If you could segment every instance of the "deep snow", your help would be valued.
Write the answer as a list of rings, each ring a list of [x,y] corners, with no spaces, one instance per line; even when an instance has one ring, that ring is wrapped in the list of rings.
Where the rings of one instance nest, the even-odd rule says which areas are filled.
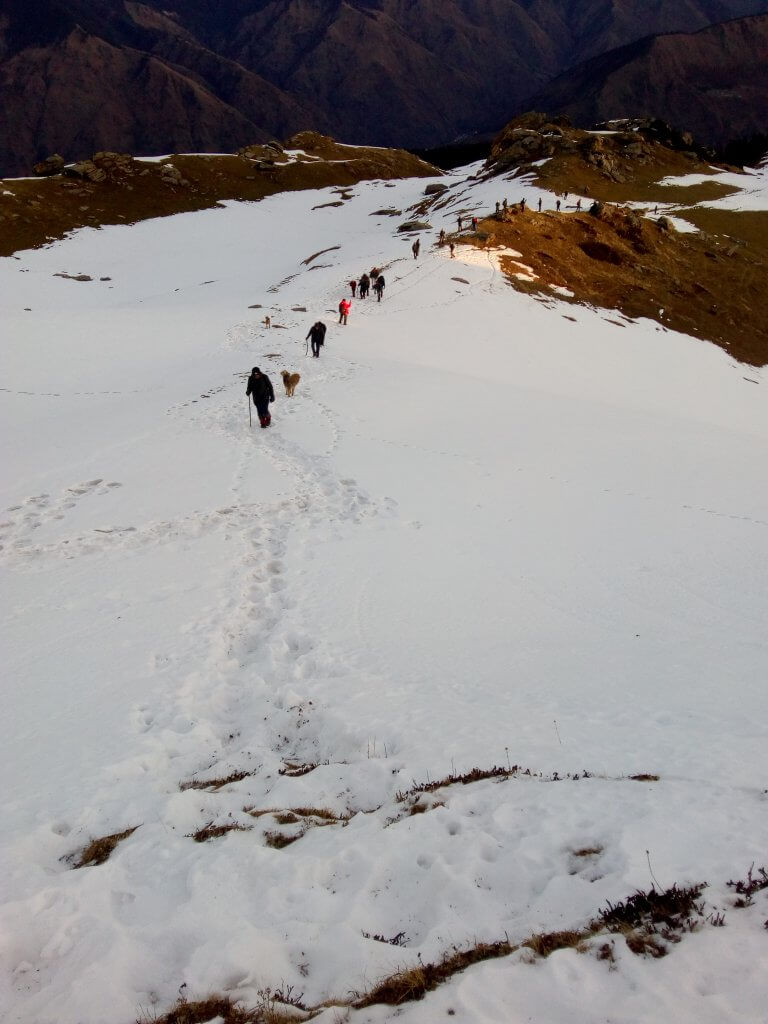
[[[191,998],[218,990],[253,1004],[260,989],[292,984],[310,1004],[365,988],[398,966],[436,959],[453,945],[581,925],[603,905],[651,884],[648,864],[662,885],[708,881],[707,904],[726,908],[727,927],[693,933],[662,962],[643,961],[617,945],[616,968],[570,950],[530,966],[516,957],[474,967],[412,1008],[358,1011],[351,1021],[415,1020],[592,1022],[765,1020],[766,904],[734,911],[725,881],[768,859],[765,714],[768,522],[766,372],[740,366],[716,347],[613,314],[514,293],[489,258],[459,247],[453,261],[424,238],[417,263],[394,218],[369,216],[386,205],[405,210],[423,194],[423,181],[359,184],[343,207],[314,210],[330,193],[300,193],[75,236],[0,264],[4,324],[2,422],[9,442],[2,483],[5,683],[0,949],[4,1019],[41,1024],[115,1024],[172,1004],[182,983]],[[590,771],[598,777],[557,782],[535,777],[449,788],[436,797],[444,806],[404,820],[394,794],[426,779],[509,761],[545,774]],[[312,830],[285,850],[267,847],[263,833],[282,827],[243,809],[327,808],[352,820]],[[430,222],[453,229],[456,210],[486,209],[519,183],[466,179],[467,169],[450,178],[455,196]],[[253,364],[270,373],[278,396],[270,430],[249,429],[244,377]],[[334,323],[347,279],[385,264],[385,301],[355,301],[347,328]],[[72,870],[65,859],[95,837],[140,825],[103,866]],[[304,335],[318,316],[330,325],[321,360],[306,359]],[[216,791],[180,790],[180,783],[236,773],[252,774]],[[201,845],[186,837],[207,823],[249,826]],[[282,395],[281,368],[303,374],[293,400]],[[365,938],[363,933],[407,936],[402,949]],[[299,762],[319,765],[299,778],[278,771]],[[59,271],[91,273],[90,284],[53,277]],[[659,774],[658,784],[628,781],[637,772]],[[529,204],[553,198],[525,185]]]

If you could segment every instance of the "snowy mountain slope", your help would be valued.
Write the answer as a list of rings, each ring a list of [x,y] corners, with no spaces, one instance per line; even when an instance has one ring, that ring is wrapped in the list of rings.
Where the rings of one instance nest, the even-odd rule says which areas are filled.
[[[220,991],[253,1006],[264,987],[292,986],[309,1006],[367,989],[396,968],[434,961],[453,946],[581,926],[603,906],[643,887],[708,881],[707,909],[726,908],[726,929],[701,928],[660,962],[635,957],[615,939],[616,967],[567,949],[531,966],[521,954],[469,969],[412,1009],[326,1010],[317,1020],[388,1020],[527,1021],[764,1020],[764,894],[739,911],[724,883],[767,859],[765,722],[768,519],[766,377],[700,342],[597,310],[538,301],[510,290],[493,259],[461,245],[454,260],[424,240],[419,262],[379,208],[406,209],[423,195],[424,181],[356,185],[342,207],[321,207],[338,195],[305,192],[101,231],[88,231],[0,264],[4,321],[3,424],[11,441],[3,481],[3,570],[12,599],[3,611],[6,709],[0,927],[3,1012],[9,1021],[106,1024],[169,1008],[183,984],[189,999]],[[249,428],[244,376],[253,364],[269,372],[278,395],[270,431]],[[454,196],[430,223],[452,229],[456,210],[492,209],[500,184],[464,178],[453,178]],[[385,301],[355,301],[347,328],[334,324],[346,280],[375,265],[386,267]],[[446,787],[414,806],[396,797],[416,783],[497,765],[534,772]],[[70,869],[89,840],[134,828],[103,865]],[[318,316],[330,325],[321,360],[306,359],[304,335]],[[279,387],[282,367],[303,374],[293,400]],[[227,833],[198,844],[189,836],[219,825]],[[364,936],[404,934],[398,948]],[[52,276],[89,273],[91,283]]]

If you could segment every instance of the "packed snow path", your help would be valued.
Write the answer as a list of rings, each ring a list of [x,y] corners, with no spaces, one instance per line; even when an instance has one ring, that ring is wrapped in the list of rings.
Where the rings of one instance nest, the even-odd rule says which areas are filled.
[[[293,985],[309,1005],[364,989],[398,967],[437,959],[453,945],[581,925],[605,903],[650,885],[649,866],[664,885],[709,881],[708,901],[728,907],[726,880],[767,858],[765,715],[768,525],[766,375],[734,365],[720,350],[641,322],[617,326],[613,315],[514,294],[485,254],[433,249],[426,235],[416,263],[393,218],[369,215],[385,205],[405,210],[423,193],[424,182],[358,185],[342,208],[316,209],[329,196],[304,193],[77,236],[2,264],[4,425],[11,443],[3,485],[2,565],[14,600],[5,609],[6,700],[0,931],[4,1015],[23,1024],[115,1024],[172,1004],[182,984],[191,998],[216,990],[253,1004],[261,988]],[[617,969],[570,950],[532,968],[514,959],[475,967],[397,1019],[514,1020],[763,1020],[761,909],[727,913],[728,927],[692,934],[660,965],[616,947]],[[497,764],[543,773],[446,788],[417,816],[396,796],[416,783]],[[253,364],[270,374],[277,394],[270,430],[249,429],[244,379]],[[335,324],[346,281],[377,264],[386,268],[385,301],[355,301],[347,328]],[[499,184],[457,180],[456,194],[430,222],[452,230],[456,209],[492,208]],[[72,861],[92,839],[137,827],[101,866],[71,870]],[[320,360],[306,359],[304,335],[318,317],[330,325]],[[284,398],[280,369],[302,373],[294,399]],[[351,1014],[353,1020],[387,1021],[395,1011],[380,1008]],[[60,271],[110,278],[83,283],[51,276]],[[401,948],[372,940],[404,933]],[[223,833],[202,843],[190,837],[207,829]]]

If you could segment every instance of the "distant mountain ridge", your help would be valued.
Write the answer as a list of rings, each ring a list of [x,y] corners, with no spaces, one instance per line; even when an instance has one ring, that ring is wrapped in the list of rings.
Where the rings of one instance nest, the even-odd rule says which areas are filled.
[[[689,32],[732,18],[768,11],[766,0],[681,0],[673,5],[661,0],[537,0],[422,0],[233,0],[217,3],[201,0],[4,0],[0,21],[0,174],[26,173],[35,161],[56,150],[72,160],[102,149],[147,153],[181,150],[224,150],[310,127],[352,142],[422,148],[443,143],[463,134],[495,130],[565,68],[655,32]]]
[[[708,145],[721,145],[733,139],[768,133],[768,13],[726,22],[689,34],[678,33],[649,37],[599,56],[560,75],[529,102],[538,109],[566,115],[581,127],[616,118],[651,116],[662,118],[677,128],[691,131],[697,140]]]

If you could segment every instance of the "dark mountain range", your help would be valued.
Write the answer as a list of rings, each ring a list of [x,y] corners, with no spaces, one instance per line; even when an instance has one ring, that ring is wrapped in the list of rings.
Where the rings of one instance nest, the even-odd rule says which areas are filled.
[[[529,102],[538,109],[565,114],[576,124],[586,126],[612,119],[652,115],[690,132],[703,144],[722,145],[730,140],[768,133],[768,14],[730,21],[689,34],[678,33],[646,38],[592,59],[558,77]]]
[[[3,0],[0,9],[0,174],[26,173],[36,160],[56,150],[70,160],[104,149],[143,153],[179,150],[222,150],[311,127],[353,142],[427,147],[465,134],[495,130],[532,95],[567,67],[653,32],[691,31],[728,19],[767,10],[768,0],[543,0],[294,0]]]

